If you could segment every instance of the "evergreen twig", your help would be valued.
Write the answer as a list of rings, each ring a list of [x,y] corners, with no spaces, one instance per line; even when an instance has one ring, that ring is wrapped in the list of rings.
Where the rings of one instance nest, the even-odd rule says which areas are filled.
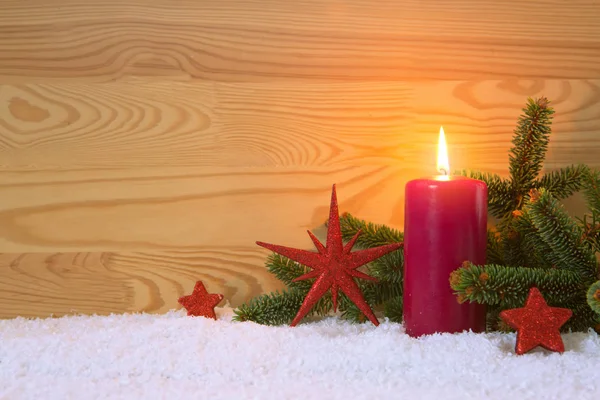
[[[526,207],[534,224],[538,230],[540,238],[546,245],[541,248],[549,253],[543,255],[557,268],[577,271],[586,282],[596,278],[597,260],[592,248],[583,240],[584,236],[583,231],[567,213],[562,205],[548,192],[544,189],[533,190]]]
[[[588,169],[584,175],[583,186],[583,194],[589,207],[589,214],[587,214],[580,221],[584,231],[584,239],[593,247],[595,252],[600,252],[600,171],[592,170]],[[598,278],[600,278],[600,269],[598,272]]]
[[[535,186],[535,182],[542,168],[549,141],[551,118],[554,111],[549,105],[548,99],[542,97],[536,100],[529,98],[527,104],[518,120],[518,125],[514,132],[514,136],[512,142],[514,146],[510,149],[509,158],[509,171],[513,189],[520,196],[512,200],[516,203],[513,209],[520,209],[522,196]]]
[[[596,170],[592,170],[588,168],[583,176],[583,194],[587,202],[588,207],[592,215],[600,216],[600,171]]]
[[[519,118],[512,140],[513,145],[509,153],[509,178],[503,178],[496,174],[477,171],[463,170],[458,174],[484,181],[488,187],[488,210],[490,214],[501,220],[500,226],[507,222],[512,212],[521,210],[524,205],[524,200],[531,189],[546,189],[559,200],[566,198],[581,189],[588,167],[584,165],[572,165],[546,174],[540,178],[538,176],[542,169],[549,141],[551,130],[552,118],[554,111],[546,97],[536,99],[528,99],[527,104]]]
[[[500,231],[499,235],[500,239],[500,247],[502,251],[502,255],[504,260],[504,264],[512,266],[522,266],[526,267],[530,266],[528,260],[530,257],[524,249],[523,236],[519,230],[514,218],[510,217],[511,218],[506,218],[498,224]]]
[[[587,175],[589,168],[585,165],[572,165],[549,173],[545,175],[537,182],[533,186],[534,189],[545,189],[556,198],[560,200],[567,198],[582,189],[584,183],[584,179]]]
[[[251,321],[265,325],[276,325],[289,324],[297,313],[303,301],[306,294],[302,291],[296,290],[287,290],[289,291],[278,292],[278,291],[258,296],[252,299],[247,304],[243,304],[235,310],[233,320],[238,322],[247,321]]]
[[[539,231],[526,208],[522,211],[518,211],[514,213],[513,224],[514,229],[518,232],[521,239],[521,251],[525,260],[520,266],[538,268],[549,268],[553,267],[552,260],[548,257],[554,250],[541,237]]]
[[[452,272],[450,278],[450,285],[460,302],[466,301],[511,308],[516,307],[521,307],[531,287],[536,286],[544,295],[549,303],[558,304],[571,299],[582,290],[582,282],[579,274],[573,271],[554,269],[542,269],[504,266],[492,264],[483,266],[466,262],[462,267]]]
[[[495,230],[487,229],[487,243],[486,264],[504,264],[504,257],[502,253],[501,238],[499,233]]]
[[[598,322],[600,325],[600,279],[590,286],[586,294],[586,298],[587,302],[590,307],[598,316]]]
[[[303,291],[308,291],[312,285],[311,280],[305,280],[294,282],[292,280],[310,271],[310,269],[288,258],[273,252],[267,259],[266,264],[270,272],[275,275],[275,277],[281,281],[287,286],[291,288],[305,290]]]
[[[392,322],[402,323],[403,313],[403,297],[401,295],[394,297],[390,298],[384,305],[384,315]]]
[[[376,247],[403,241],[403,233],[397,230],[381,224],[376,224],[358,219],[349,213],[344,213],[340,218],[340,223],[343,241],[349,241],[360,229],[361,233],[355,243],[355,248],[367,248]]]

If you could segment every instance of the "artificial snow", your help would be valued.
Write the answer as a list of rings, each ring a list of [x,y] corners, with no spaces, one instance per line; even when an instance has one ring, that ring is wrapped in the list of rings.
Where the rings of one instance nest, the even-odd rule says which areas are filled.
[[[184,310],[172,311],[164,315],[134,314],[103,316],[72,316],[59,318],[27,320],[22,318],[0,321],[0,399],[146,399],[346,399],[436,399],[453,400],[597,399],[600,392],[600,338],[595,332],[564,334],[565,354],[553,353],[540,348],[521,356],[514,354],[515,334],[439,334],[416,339],[406,335],[401,324],[383,321],[378,328],[369,323],[353,324],[332,317],[291,327],[262,326],[252,322],[232,322],[232,308],[216,308],[218,320],[186,316]]]

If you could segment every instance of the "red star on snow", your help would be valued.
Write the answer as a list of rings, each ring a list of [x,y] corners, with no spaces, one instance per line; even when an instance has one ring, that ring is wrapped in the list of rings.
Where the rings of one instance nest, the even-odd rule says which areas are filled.
[[[332,190],[331,202],[326,245],[325,247],[309,230],[308,233],[317,249],[318,253],[288,247],[260,242],[255,242],[260,246],[264,247],[312,269],[312,271],[294,279],[294,281],[317,278],[305,298],[296,316],[290,326],[295,326],[311,309],[326,292],[331,289],[334,311],[337,311],[337,302],[338,290],[342,290],[374,325],[379,325],[378,321],[368,304],[353,277],[376,281],[377,279],[358,271],[357,268],[402,247],[402,243],[397,243],[351,252],[352,248],[361,232],[359,231],[344,247],[342,239],[335,185],[334,183]]]
[[[188,316],[202,316],[208,318],[217,319],[213,308],[225,297],[221,294],[209,294],[201,281],[197,281],[192,294],[184,296],[178,299],[178,302],[186,308]]]
[[[564,344],[561,337],[559,328],[572,316],[572,310],[565,308],[549,307],[538,289],[534,287],[530,289],[525,307],[501,311],[500,316],[507,324],[517,330],[517,337],[515,350],[516,354],[523,354],[538,346],[557,352],[564,352]]]

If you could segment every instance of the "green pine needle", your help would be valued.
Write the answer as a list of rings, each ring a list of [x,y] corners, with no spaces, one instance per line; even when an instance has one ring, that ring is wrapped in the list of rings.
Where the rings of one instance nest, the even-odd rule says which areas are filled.
[[[582,189],[584,183],[584,179],[587,175],[589,168],[584,165],[572,165],[549,173],[543,176],[533,187],[537,189],[541,189],[544,188],[556,198],[560,200],[567,198]]]
[[[384,305],[384,314],[391,322],[402,323],[403,321],[403,299],[401,295],[394,297],[390,298]]]
[[[521,253],[524,261],[520,266],[535,268],[549,268],[553,267],[553,261],[547,256],[553,253],[553,249],[543,240],[527,209],[517,214],[512,220],[512,227],[518,232],[521,239],[520,244]]]
[[[356,323],[361,323],[370,322],[367,317],[363,314],[355,304],[350,302],[349,304],[344,303],[344,307],[340,306],[341,313],[340,317],[345,320],[347,320]]]
[[[539,233],[540,238],[544,241],[551,252],[544,256],[557,268],[567,270],[576,270],[582,278],[588,280],[596,277],[597,269],[597,260],[592,248],[584,240],[584,233],[581,227],[568,215],[563,206],[546,189],[541,189],[537,192],[534,192],[528,202],[526,209]]]
[[[504,264],[504,258],[502,252],[501,241],[498,232],[490,229],[487,229],[487,253],[486,264]]]
[[[378,279],[383,282],[388,282],[395,285],[402,286],[403,278],[404,256],[402,249],[399,249],[383,256],[369,264],[370,275]]]
[[[380,224],[376,224],[355,218],[350,213],[345,213],[340,218],[340,222],[343,240],[348,241],[361,229],[361,233],[355,243],[354,248],[369,248],[381,246],[388,244],[403,242],[403,233],[395,229]]]
[[[243,304],[235,310],[233,320],[239,322],[246,321],[250,321],[265,325],[281,325],[290,324],[300,307],[304,299],[305,293],[295,290],[279,292],[278,291],[256,297],[250,300],[249,304]]]
[[[497,305],[503,307],[521,307],[531,287],[536,286],[543,294],[548,302],[554,304],[560,304],[571,299],[582,291],[582,282],[579,274],[573,271],[554,269],[541,269],[518,267],[511,267],[492,264],[483,266],[477,265],[468,262],[460,268],[451,273],[450,286],[461,302],[468,301],[482,304]]]
[[[502,321],[499,315],[503,309],[497,305],[489,305],[489,303],[486,307],[487,311],[486,322],[486,331],[490,332],[497,331],[506,331],[510,327],[502,323]]]
[[[591,213],[596,216],[600,217],[600,171],[596,170],[592,170],[588,169],[584,175],[583,182],[583,194],[587,202],[588,207]]]
[[[551,132],[551,118],[554,111],[549,105],[549,100],[543,97],[536,100],[529,98],[526,106],[523,110],[524,114],[519,117],[518,121],[518,125],[514,132],[514,136],[512,142],[514,146],[511,148],[509,156],[509,170],[513,188],[522,193],[521,189],[527,191],[534,186],[534,183],[542,169],[549,141],[549,136]]]
[[[450,283],[453,290],[461,302],[471,302],[490,305],[488,312],[488,326],[495,330],[507,330],[503,323],[497,319],[498,312],[504,309],[517,308],[523,307],[531,287],[535,286],[541,291],[548,304],[555,307],[565,307],[571,309],[575,315],[562,327],[565,331],[570,329],[578,331],[585,330],[592,326],[596,317],[585,301],[585,296],[582,296],[582,283],[579,274],[573,271],[554,269],[540,269],[491,265],[481,266],[467,263],[451,274]]]
[[[588,331],[590,328],[595,329],[600,332],[600,316],[592,310],[586,300],[585,293],[579,292],[578,296],[571,301],[555,306],[571,309],[573,313],[572,317],[567,322],[562,328],[561,331],[567,332],[568,331]]]
[[[597,313],[600,319],[600,279],[590,286],[586,294],[586,299],[589,306],[595,313]]]
[[[530,257],[524,250],[523,239],[522,234],[515,225],[514,219],[510,218],[511,219],[506,218],[499,235],[500,237],[500,244],[502,252],[502,257],[504,261],[503,265],[516,266],[529,267],[528,260]]]
[[[292,280],[310,271],[310,269],[288,258],[273,252],[267,259],[266,265],[271,273],[273,274],[288,287],[295,289],[299,289],[307,292],[310,288],[314,280],[304,280],[296,282],[292,282]]]

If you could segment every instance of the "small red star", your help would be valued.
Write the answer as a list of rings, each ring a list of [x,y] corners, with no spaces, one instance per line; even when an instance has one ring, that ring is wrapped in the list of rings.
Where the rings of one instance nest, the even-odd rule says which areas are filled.
[[[179,298],[178,302],[186,308],[188,316],[202,316],[208,318],[217,319],[213,308],[225,297],[221,294],[209,294],[201,281],[197,281],[195,285],[193,293]]]
[[[261,242],[255,242],[260,246],[264,247],[314,270],[294,279],[294,281],[317,278],[305,298],[296,316],[290,326],[295,326],[311,309],[326,292],[331,289],[334,313],[337,309],[337,298],[339,288],[353,302],[374,325],[379,325],[378,321],[365,299],[353,277],[376,281],[378,280],[355,269],[402,247],[402,243],[397,243],[351,252],[352,248],[361,232],[357,232],[353,238],[344,246],[342,240],[335,184],[332,189],[331,202],[326,245],[325,247],[309,230],[308,233],[319,252],[314,252]]]
[[[520,355],[525,353],[540,345],[547,350],[564,353],[564,345],[560,333],[560,327],[565,324],[572,315],[572,310],[565,308],[549,307],[538,289],[534,287],[530,289],[525,307],[501,311],[500,316],[507,324],[517,330],[517,335],[515,352]]]

